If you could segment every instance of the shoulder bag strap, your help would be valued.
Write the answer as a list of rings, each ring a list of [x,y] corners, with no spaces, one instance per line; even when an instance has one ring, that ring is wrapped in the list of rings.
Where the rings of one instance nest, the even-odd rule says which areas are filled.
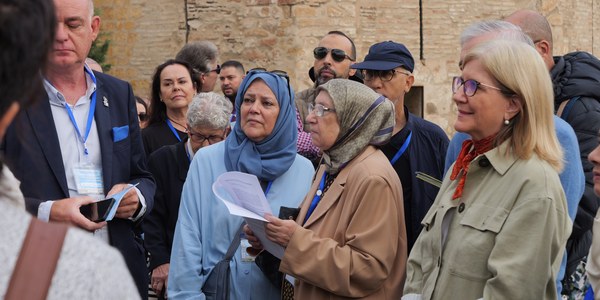
[[[240,235],[241,235],[244,224],[244,222],[242,222],[242,223],[237,231],[231,244],[230,245],[224,258],[224,260],[230,260],[238,247],[240,242]]]
[[[48,223],[32,218],[18,258],[5,296],[5,300],[28,299],[35,300],[40,299],[46,299],[53,275],[55,271],[68,227],[66,224],[58,223]]]

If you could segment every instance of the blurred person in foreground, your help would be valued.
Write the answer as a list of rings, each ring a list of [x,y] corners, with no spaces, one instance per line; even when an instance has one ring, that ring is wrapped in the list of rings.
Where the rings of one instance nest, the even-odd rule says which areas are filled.
[[[48,60],[49,52],[53,44],[58,24],[54,6],[51,0],[0,0],[0,96],[0,141],[4,136],[7,128],[20,109],[36,102],[44,93],[42,72]],[[70,227],[62,244],[60,255],[46,299],[139,299],[140,297],[122,256],[117,250],[90,236],[82,230]],[[9,282],[30,224],[32,217],[25,209],[25,200],[19,188],[20,183],[14,176],[9,168],[0,161],[0,235],[4,239],[0,246],[0,259],[4,266],[0,272],[0,296],[4,298],[9,288]],[[32,282],[31,285],[43,285],[43,282]],[[46,227],[58,224],[42,224]]]
[[[155,205],[153,210],[144,222],[145,243],[150,254],[149,270],[151,274],[151,285],[157,295],[161,295],[166,288],[173,237],[178,216],[181,194],[190,164],[196,152],[201,148],[223,141],[229,132],[229,119],[232,108],[231,102],[223,96],[211,92],[197,94],[192,100],[187,113],[188,138],[176,144],[162,147],[153,153],[148,160],[149,169],[156,181],[157,186],[155,198]]]
[[[404,299],[558,299],[555,283],[566,241],[571,229],[565,198],[558,176],[563,165],[561,148],[554,131],[551,100],[553,95],[550,78],[540,57],[530,45],[521,42],[494,40],[477,45],[466,54],[462,62],[462,76],[454,78],[452,89],[458,112],[455,129],[468,134],[472,138],[465,141],[456,161],[445,177],[436,200],[423,220],[424,227],[408,259]]]
[[[401,183],[396,173],[386,157],[378,148],[389,141],[394,127],[394,106],[392,102],[360,83],[345,79],[332,79],[318,87],[314,105],[309,103],[308,118],[314,144],[323,149],[323,159],[312,185],[301,206],[300,212],[296,220],[284,220],[270,216],[265,217],[271,222],[266,225],[267,238],[286,248],[281,262],[279,270],[295,278],[294,299],[343,299],[350,298],[373,299],[399,299],[402,293],[407,255],[407,249]],[[249,228],[245,228],[254,249],[261,249],[262,245]]]
[[[212,185],[217,177],[228,171],[237,171],[255,175],[258,179],[274,214],[278,214],[283,207],[297,208],[308,190],[314,170],[310,162],[296,153],[296,137],[297,133],[293,95],[288,79],[273,73],[261,71],[250,71],[241,84],[236,101],[237,121],[231,133],[224,142],[202,148],[194,155],[183,190],[171,255],[168,283],[168,295],[170,299],[205,298],[201,289],[214,267],[224,256],[243,223],[243,218],[230,214],[223,202],[216,197],[212,190]],[[230,299],[279,299],[280,287],[273,286],[259,268],[246,253],[247,241],[243,238],[231,261]]]
[[[592,289],[596,299],[600,299],[600,210],[598,210],[593,224],[594,233],[593,240],[588,257],[586,268],[586,272]],[[600,196],[600,131],[598,135],[599,142],[597,147],[588,155],[588,159],[593,165],[593,173],[594,191],[596,195]]]

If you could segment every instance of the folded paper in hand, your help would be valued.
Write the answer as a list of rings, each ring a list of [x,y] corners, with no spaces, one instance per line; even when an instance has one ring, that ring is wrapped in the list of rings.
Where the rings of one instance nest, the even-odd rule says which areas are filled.
[[[139,181],[137,184],[131,185],[131,184],[126,188],[119,192],[115,194],[107,196],[107,198],[114,198],[115,202],[112,207],[111,210],[106,219],[106,221],[111,221],[114,217],[115,215],[120,202],[127,192],[138,185],[139,185]]]
[[[257,177],[253,175],[240,172],[226,172],[218,177],[212,187],[213,191],[218,198],[223,201],[231,214],[243,217],[250,228],[260,241],[266,251],[281,259],[284,253],[284,248],[278,244],[271,241],[266,237],[265,226],[268,221],[262,217],[266,214],[272,214],[270,206],[263,192]]]

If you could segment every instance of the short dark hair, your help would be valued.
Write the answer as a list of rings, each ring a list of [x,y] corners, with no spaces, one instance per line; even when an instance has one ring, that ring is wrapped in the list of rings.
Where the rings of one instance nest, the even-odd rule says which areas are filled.
[[[328,32],[327,35],[338,35],[342,36],[346,38],[350,41],[351,45],[351,53],[352,59],[356,60],[356,47],[353,40],[347,35],[341,31],[334,30]]]
[[[241,71],[242,75],[243,73],[244,75],[245,71],[243,64],[238,61],[234,60],[229,60],[221,64],[221,69],[228,67],[234,67]]]
[[[166,107],[165,103],[161,101],[160,94],[160,76],[163,70],[168,66],[178,64],[184,66],[188,71],[192,80],[193,80],[192,73],[193,72],[191,66],[187,62],[179,60],[174,59],[170,59],[165,62],[159,65],[155,70],[152,80],[151,87],[151,92],[150,103],[147,114],[149,115],[148,124],[149,125],[163,121],[167,119],[166,111]],[[196,85],[196,91],[198,91],[198,87]]]
[[[54,41],[56,25],[56,17],[53,2],[49,0],[0,0],[0,115],[1,117],[14,101],[26,105],[28,101],[37,99],[43,91],[42,77],[41,73],[46,64],[49,52]]]

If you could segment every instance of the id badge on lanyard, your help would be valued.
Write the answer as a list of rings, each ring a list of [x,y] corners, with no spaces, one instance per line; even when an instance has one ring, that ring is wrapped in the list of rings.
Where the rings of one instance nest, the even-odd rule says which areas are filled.
[[[73,169],[73,173],[75,178],[76,186],[78,194],[84,195],[95,194],[104,194],[104,189],[103,185],[102,172],[101,168],[90,162],[90,157],[87,145],[86,143],[92,126],[96,103],[96,91],[94,91],[91,96],[90,107],[88,114],[84,136],[80,131],[73,113],[68,104],[65,104],[65,108],[74,127],[78,137],[83,146],[84,150],[83,156],[84,156],[83,162],[77,165]],[[96,80],[94,75],[86,69],[83,70],[91,77],[92,81],[96,84]]]
[[[84,195],[97,194],[104,195],[104,189],[103,185],[102,172],[101,168],[99,168],[90,163],[83,163],[73,168],[73,173],[75,178],[76,186],[78,194]]]

